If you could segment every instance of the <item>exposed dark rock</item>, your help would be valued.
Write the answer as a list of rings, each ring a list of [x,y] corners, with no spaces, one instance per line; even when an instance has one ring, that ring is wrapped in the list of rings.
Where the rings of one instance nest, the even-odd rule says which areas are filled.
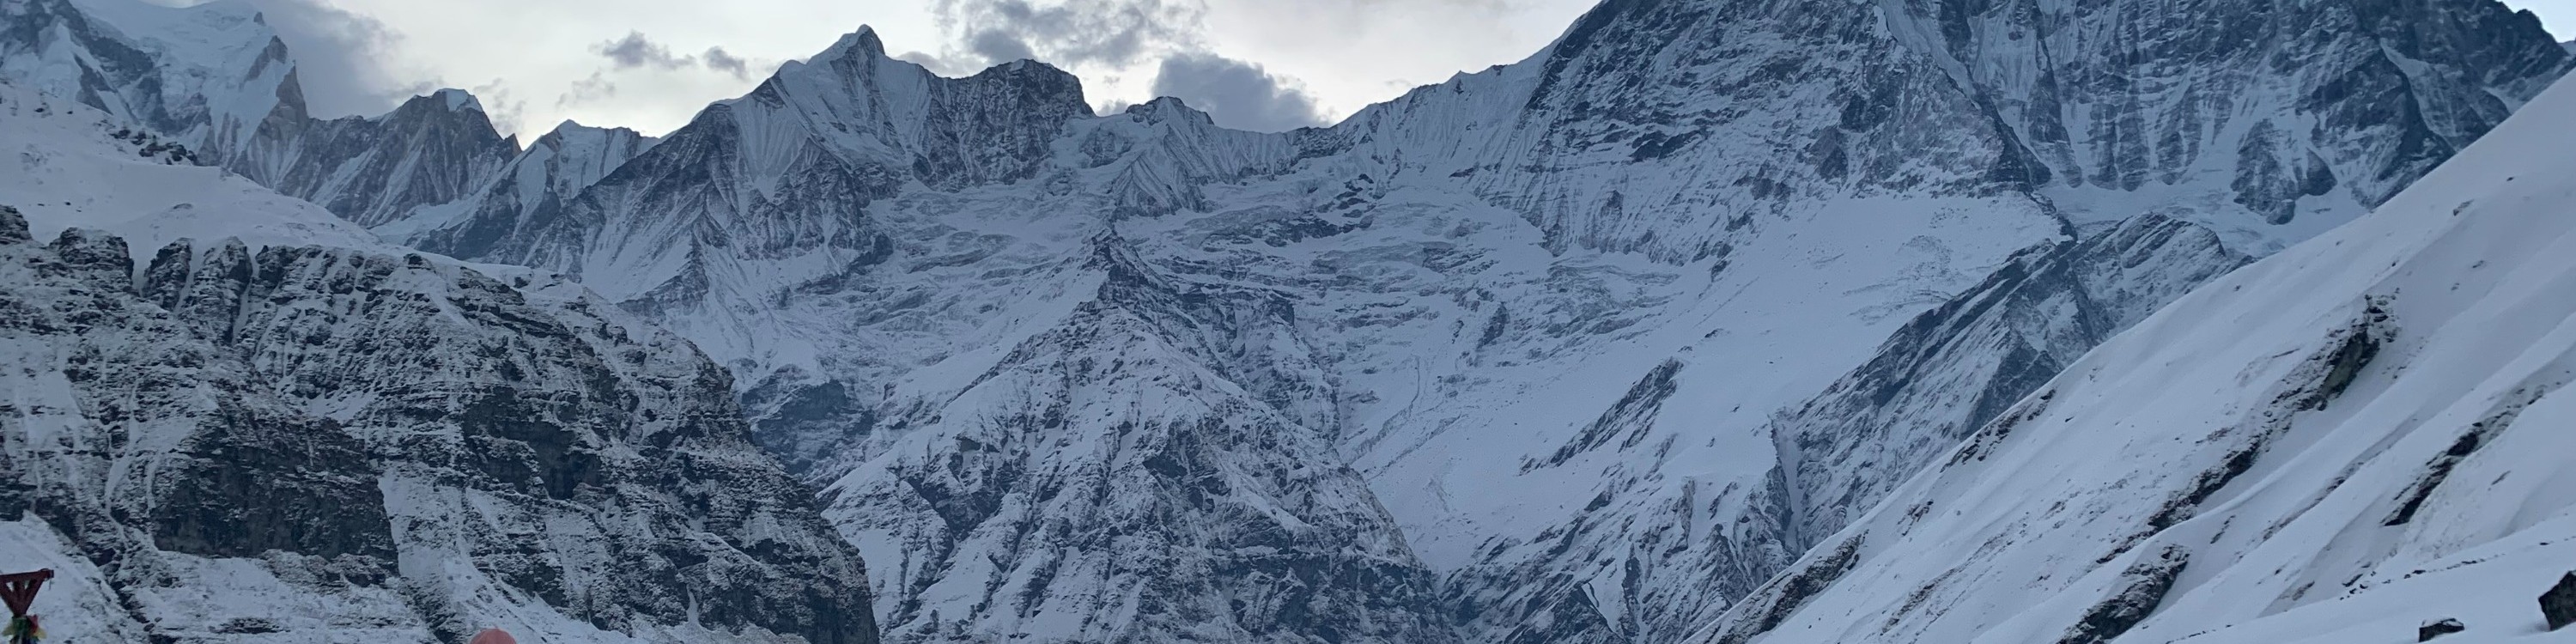
[[[1714,644],[1742,644],[1776,628],[1810,600],[1838,581],[1859,562],[1861,542],[1856,539],[1841,543],[1829,554],[1818,556],[1813,554],[1796,568],[1749,597],[1747,603],[1731,609],[1715,633]]]
[[[1521,466],[1524,471],[1563,464],[1570,459],[1605,445],[1618,435],[1626,433],[1625,447],[1632,447],[1646,435],[1652,421],[1664,403],[1677,389],[1674,380],[1685,364],[1677,360],[1667,360],[1651,371],[1597,419],[1571,440],[1544,460],[1526,460]]]
[[[29,223],[19,211],[13,207],[0,205],[0,244],[20,243],[32,241]]]
[[[506,616],[490,612],[497,597],[536,604],[517,620],[548,612],[604,630],[644,634],[690,622],[757,640],[763,632],[841,644],[877,641],[861,562],[821,520],[806,489],[750,444],[726,375],[675,337],[601,316],[603,302],[537,299],[468,269],[429,261],[331,249],[172,244],[136,279],[120,238],[74,229],[49,246],[0,244],[0,337],[36,353],[0,351],[6,372],[63,383],[42,388],[0,376],[26,406],[0,407],[1,510],[24,509],[67,534],[123,593],[156,592],[166,599],[126,603],[136,621],[156,629],[170,611],[203,611],[217,633],[345,640],[461,632]],[[189,556],[236,561],[266,571],[319,604],[172,605],[173,597],[256,591],[194,576]],[[363,627],[281,613],[305,610],[342,611],[386,622]],[[440,571],[406,579],[396,561],[442,561]],[[28,416],[53,429],[31,443]]]
[[[2468,628],[2460,620],[2448,618],[2426,622],[2418,628],[2418,642],[2429,642],[2443,636],[2465,632]]]
[[[2576,573],[2568,573],[2555,586],[2540,596],[2539,602],[2548,630],[2555,631],[2576,623]]]
[[[2271,443],[2290,427],[2299,412],[2321,410],[2347,390],[2378,355],[2379,348],[2395,332],[2383,300],[2369,299],[2351,324],[2328,333],[2328,346],[2304,358],[2272,398],[2273,407],[2260,422],[2225,430],[2245,437],[2220,463],[2196,475],[2191,486],[2173,497],[2149,519],[2144,531],[2131,537],[2135,540],[2190,519],[2200,511],[2203,504],[2251,469]]]
[[[2431,497],[2449,478],[2454,469],[2492,441],[2496,434],[2513,424],[2523,410],[2541,398],[2556,390],[2554,386],[2529,386],[2517,390],[2495,410],[2463,431],[2452,445],[2426,465],[2425,470],[2404,494],[2396,511],[2382,523],[2387,527],[2409,524]]]
[[[2142,622],[2159,607],[2188,562],[2188,552],[2177,546],[2169,546],[2150,557],[2144,557],[2121,574],[2122,588],[2114,595],[2095,605],[2059,640],[2057,644],[2100,644],[2112,641]]]
[[[1799,509],[1801,533],[1819,538],[1839,530],[1851,516],[1872,507],[1892,488],[1982,427],[1998,435],[1977,437],[1976,445],[1991,444],[2016,423],[2003,416],[2026,398],[2087,351],[2195,287],[2247,263],[2251,258],[2223,247],[2217,236],[2199,225],[2155,215],[2142,215],[2084,240],[2026,252],[1970,290],[1915,318],[1888,340],[1870,361],[1827,388],[1821,395],[1773,423],[1780,440],[1795,442],[1786,462],[1808,503]],[[1973,459],[1980,451],[1973,445],[1955,457]]]

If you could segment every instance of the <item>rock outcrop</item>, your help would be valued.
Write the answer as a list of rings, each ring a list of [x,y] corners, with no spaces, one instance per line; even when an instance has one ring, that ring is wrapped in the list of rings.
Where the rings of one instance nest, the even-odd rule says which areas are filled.
[[[552,640],[765,641],[781,636],[853,644],[877,641],[862,563],[817,516],[808,492],[748,441],[726,374],[678,338],[631,321],[572,285],[522,276],[503,281],[442,260],[331,249],[175,243],[138,264],[118,237],[75,228],[40,246],[14,210],[0,215],[0,369],[0,472],[0,515],[40,519],[98,567],[125,615],[154,641],[456,641],[480,626],[503,625]]]

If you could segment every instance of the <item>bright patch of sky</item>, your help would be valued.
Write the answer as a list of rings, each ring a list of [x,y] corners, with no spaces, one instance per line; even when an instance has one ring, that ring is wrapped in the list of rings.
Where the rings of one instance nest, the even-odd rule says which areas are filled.
[[[533,136],[566,119],[664,133],[681,125],[709,102],[742,95],[784,61],[807,57],[863,25],[873,25],[891,52],[956,77],[1017,57],[1033,57],[1079,74],[1094,105],[1105,110],[1171,93],[1209,110],[1225,125],[1270,130],[1327,123],[1418,86],[1529,56],[1554,38],[1595,0],[815,0],[230,0],[259,4],[299,54],[309,95],[320,116],[382,113],[406,97],[444,86],[473,89],[504,130]],[[2576,34],[2576,0],[2506,0],[2542,15],[2556,34]]]
[[[2551,33],[2557,36],[2560,41],[2576,40],[2576,0],[2505,0],[2506,4],[2518,8],[2530,10],[2539,16]]]
[[[445,86],[473,89],[505,129],[533,136],[566,119],[660,133],[682,125],[708,102],[743,95],[783,61],[807,58],[863,25],[874,26],[891,53],[925,63],[944,75],[961,76],[1016,57],[1035,57],[1083,76],[1089,100],[1102,109],[1148,100],[1160,90],[1214,105],[1220,122],[1269,130],[1330,122],[1410,88],[1529,56],[1571,23],[1593,0],[833,0],[230,0],[252,2],[269,14],[307,69],[304,80],[317,112],[327,116],[381,113],[408,96]],[[357,61],[322,71],[323,59]]]

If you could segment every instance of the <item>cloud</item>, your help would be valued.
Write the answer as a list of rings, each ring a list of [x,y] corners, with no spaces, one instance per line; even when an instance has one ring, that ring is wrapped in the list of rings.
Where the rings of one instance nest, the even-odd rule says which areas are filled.
[[[933,15],[942,28],[961,40],[966,53],[982,58],[987,65],[1028,57],[1061,66],[1125,67],[1164,53],[1195,48],[1207,8],[1202,0],[1063,0],[1042,5],[1026,0],[937,0]]]
[[[1207,113],[1221,126],[1238,129],[1273,132],[1323,124],[1324,118],[1315,99],[1295,80],[1270,73],[1259,65],[1202,52],[1175,55],[1163,59],[1152,89],[1154,95],[1175,97]]]
[[[701,68],[730,75],[741,80],[748,80],[756,69],[764,72],[776,68],[778,62],[754,59],[736,55],[721,46],[711,47],[698,55],[678,55],[667,45],[655,41],[639,31],[633,31],[619,39],[593,44],[590,49],[594,54],[607,58],[618,71],[645,69],[664,71],[678,71]],[[594,73],[593,81],[599,80]]]
[[[1036,55],[1025,42],[1015,35],[1000,30],[986,30],[977,33],[966,42],[967,50],[990,62],[995,63],[1026,59],[1034,59]]]
[[[572,83],[568,92],[558,97],[555,105],[559,109],[584,104],[615,97],[618,89],[614,83],[606,79],[604,71],[595,71],[589,77]]]
[[[619,69],[652,68],[666,70],[676,70],[697,65],[697,59],[692,56],[676,56],[667,46],[654,42],[639,31],[631,31],[628,35],[620,39],[594,44],[590,51],[609,59]]]
[[[951,77],[970,75],[977,71],[972,63],[921,51],[909,51],[894,57],[898,59],[920,65],[937,75]]]
[[[1212,53],[1205,41],[1211,0],[935,0],[933,17],[954,42],[942,55],[913,52],[904,57],[943,74],[963,73],[966,67],[1029,59],[1096,73],[1116,73],[1151,64],[1160,68],[1151,88],[1155,95],[1176,97],[1207,113],[1222,126],[1251,130],[1280,131],[1321,124],[1324,118],[1318,100],[1301,83],[1256,64]],[[1103,103],[1101,113],[1114,113],[1126,107],[1122,100]],[[1423,1],[1419,0],[1356,0],[1363,3]],[[1434,0],[1448,2],[1481,2],[1502,0]]]
[[[748,60],[733,55],[720,46],[710,48],[701,56],[709,69],[731,74],[738,79],[748,79],[750,74],[750,64]]]
[[[468,90],[484,108],[487,119],[500,131],[505,134],[526,131],[526,100],[517,98],[505,79],[496,78],[486,83],[472,87]]]
[[[320,0],[255,0],[254,5],[297,60],[298,78],[310,112],[317,116],[373,115],[387,112],[414,93],[411,80],[427,74],[399,72],[386,67],[402,40],[402,34],[375,19],[340,9]]]

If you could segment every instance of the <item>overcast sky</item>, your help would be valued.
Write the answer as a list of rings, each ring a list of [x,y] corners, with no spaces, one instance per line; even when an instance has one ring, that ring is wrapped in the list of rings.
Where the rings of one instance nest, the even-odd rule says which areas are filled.
[[[473,89],[505,130],[534,136],[567,119],[661,133],[677,127],[707,103],[743,94],[783,61],[807,57],[864,24],[876,28],[891,51],[956,77],[1011,58],[1033,57],[1080,74],[1094,106],[1108,108],[1165,94],[1181,96],[1231,126],[1271,130],[1335,121],[1357,109],[1463,71],[1516,61],[1545,45],[1596,0],[540,0],[247,0],[261,6],[298,54],[310,98],[322,116],[382,113],[403,98],[442,86]],[[2508,0],[2541,13],[2557,34],[2576,32],[2576,0]]]

